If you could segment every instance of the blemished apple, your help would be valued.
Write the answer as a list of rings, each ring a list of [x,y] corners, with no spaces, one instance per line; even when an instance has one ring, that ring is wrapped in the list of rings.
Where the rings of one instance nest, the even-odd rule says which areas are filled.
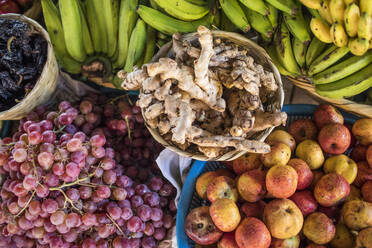
[[[235,240],[235,232],[226,232],[228,233],[224,233],[222,238],[221,239],[217,244],[217,248],[239,248]]]
[[[331,219],[327,217],[324,213],[316,212],[310,214],[305,220],[303,229],[303,233],[306,237],[307,238],[313,242],[320,245],[326,244],[331,241],[334,237],[336,232],[336,229]]]
[[[361,195],[361,190],[359,188],[352,184],[351,186],[350,184],[350,192],[348,196],[346,197],[345,201],[348,202],[346,201],[357,200],[361,200],[362,196]]]
[[[356,244],[355,248],[372,248],[372,227],[370,227],[365,229],[364,229],[358,233],[358,235],[356,240]]]
[[[227,198],[233,200],[235,203],[238,199],[238,192],[236,188],[236,185],[234,180],[228,177],[224,176],[219,176],[215,178],[208,184],[207,191],[207,197],[210,202],[213,202],[218,199],[223,198]]]
[[[372,167],[371,169],[366,161],[361,161],[357,163],[358,171],[357,170],[357,175],[353,183],[354,185],[358,187],[362,187],[362,186],[366,181],[371,180],[372,180]]]
[[[314,243],[307,245],[306,248],[328,248],[326,246],[315,244]]]
[[[196,191],[200,198],[205,199],[207,199],[207,193],[206,195],[207,188],[209,184],[214,178],[218,177],[218,175],[216,172],[210,171],[212,172],[206,172],[199,176],[197,179],[195,187]]]
[[[250,153],[248,153],[242,156],[237,159],[233,160],[232,164],[234,172],[238,175],[240,175],[250,170],[259,168],[262,164],[260,158],[260,154]]]
[[[351,157],[355,162],[364,161],[366,160],[366,156],[367,146],[361,145],[362,144],[358,144],[354,146],[351,153]]]
[[[362,187],[361,190],[362,195],[364,200],[368,202],[372,203],[372,181],[368,180],[370,181],[365,182]]]
[[[218,199],[212,203],[209,209],[209,212],[212,219],[217,228],[224,232],[230,232],[236,229],[240,222],[241,218],[239,210],[235,202],[230,199],[224,198],[220,198],[222,199]]]
[[[237,181],[237,187],[239,194],[245,201],[252,202],[256,202],[264,197],[266,193],[265,182],[265,173],[263,170],[259,169],[255,169],[244,173],[240,175]]]
[[[315,124],[312,120],[308,119],[300,119],[291,123],[288,129],[288,131],[294,138],[297,144],[301,143],[302,141],[310,139],[311,140],[316,140],[318,132],[318,130]]]
[[[371,144],[372,144],[372,119],[368,119],[364,118],[362,119],[360,119],[355,122],[352,128],[352,132],[355,137],[359,142],[361,144],[367,146]]]
[[[306,163],[306,162],[301,159],[296,158],[292,158],[288,163],[289,166],[293,167],[296,171],[298,175],[298,179],[297,190],[303,190],[307,188],[311,183],[313,179],[313,173],[310,168]]]
[[[336,233],[334,238],[330,243],[332,248],[348,248],[353,247],[354,243],[354,239],[353,236],[348,228],[342,223],[338,223],[337,225],[336,223]]]
[[[369,145],[367,150],[366,153],[366,160],[370,168],[372,168],[372,145]]]
[[[264,222],[268,228],[272,236],[279,239],[285,239],[290,238],[296,235],[301,231],[303,224],[303,216],[300,210],[294,202],[288,199],[274,199],[267,204],[264,210],[263,218]]]
[[[290,160],[291,154],[291,150],[289,146],[283,143],[276,143],[272,145],[271,146],[271,150],[270,152],[265,154],[261,154],[261,162],[267,167],[271,167],[275,165],[286,165],[289,160]]]
[[[348,182],[350,184],[355,180],[357,173],[358,167],[357,169],[357,164],[351,159],[347,156],[343,154],[340,154],[327,158],[324,164],[323,169],[325,173],[330,173],[335,172],[338,174],[342,175]]]
[[[235,232],[235,239],[239,247],[240,248],[269,248],[271,241],[271,236],[269,231],[265,225],[262,221],[256,218],[252,217],[247,217],[241,222]]]
[[[345,152],[348,148],[350,145],[351,140],[351,136],[350,132],[347,127],[341,124],[335,123],[331,124],[328,124],[323,127],[320,131],[318,137],[318,141],[324,152],[331,154],[341,154]]]
[[[290,166],[286,165],[277,165],[270,168],[266,176],[266,188],[270,195],[276,198],[287,198],[294,194],[297,188],[298,176],[294,168]]]
[[[301,211],[304,217],[316,211],[318,207],[318,204],[315,199],[311,191],[307,190],[303,190],[305,191],[298,191],[292,195],[289,199],[293,201],[298,207]]]
[[[246,217],[254,217],[260,219],[262,219],[265,206],[266,206],[266,203],[264,201],[260,200],[260,201],[252,203],[248,202],[246,202],[241,206],[241,210],[245,216]]]
[[[337,205],[346,199],[350,192],[350,186],[344,177],[336,173],[330,173],[323,176],[318,182],[315,187],[314,192],[314,196],[319,204],[325,207],[329,207]]]
[[[314,112],[314,116],[313,114],[315,125],[320,129],[327,124],[334,123],[344,124],[344,119],[342,115],[336,108],[331,105],[325,104],[321,105],[319,105]]]
[[[275,130],[267,137],[265,141],[266,143],[271,145],[277,143],[283,143],[289,146],[291,150],[292,154],[294,151],[296,146],[296,142],[293,136],[287,132],[283,130]]]
[[[354,200],[352,201],[346,202],[343,206],[341,211],[343,219],[344,222],[346,226],[352,230],[358,231],[368,227],[372,227],[372,203],[360,200]]]
[[[187,236],[198,244],[204,245],[208,245],[216,243],[222,236],[223,232],[217,228],[213,222],[209,213],[209,206],[203,206],[193,209],[187,216],[185,222],[185,229]]]
[[[334,206],[328,207],[319,206],[317,211],[325,214],[331,219],[336,222],[340,219],[341,212],[339,207],[338,206]]]
[[[319,168],[323,165],[324,161],[324,155],[322,150],[320,146],[316,141],[307,139],[309,140],[305,140],[298,145],[296,149],[296,156],[301,159],[304,160],[311,169],[311,170],[315,170]]]
[[[313,171],[313,179],[311,185],[310,184],[309,188],[313,193],[313,191],[315,187],[315,186],[320,179],[324,176],[324,172],[321,170],[317,170]]]
[[[235,178],[236,176],[232,170],[225,168],[219,168],[215,171],[218,175],[219,176],[225,176],[231,178]]]
[[[300,245],[300,239],[299,235],[297,235],[287,239],[279,239],[273,238],[271,244],[270,248],[298,248]]]

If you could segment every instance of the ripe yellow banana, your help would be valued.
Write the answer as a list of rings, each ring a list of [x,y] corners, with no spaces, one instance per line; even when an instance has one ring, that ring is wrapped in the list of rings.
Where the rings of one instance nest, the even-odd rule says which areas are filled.
[[[137,23],[132,33],[130,38],[128,50],[128,54],[124,69],[127,72],[131,72],[133,69],[133,67],[143,54],[145,48],[146,40],[146,25],[144,21],[140,19],[138,19]]]
[[[355,38],[351,40],[350,40],[348,44],[349,50],[350,48],[351,53],[357,56],[361,56],[366,53],[369,47],[369,42],[367,39],[363,38]]]
[[[239,4],[238,0],[219,0],[222,9],[226,15],[230,20],[233,23],[240,29],[244,32],[248,32],[250,29],[250,25],[244,12]]]
[[[307,7],[311,9],[319,9],[321,6],[321,0],[300,0],[301,3]]]
[[[194,4],[191,3],[185,0],[176,0],[178,1],[170,0],[154,0],[156,3],[158,5],[163,9],[169,14],[172,16],[181,20],[187,21],[191,21],[199,19],[203,17],[208,14],[209,10],[207,6],[202,6]]]
[[[345,7],[344,0],[330,0],[329,6],[332,18],[333,23],[336,22],[343,24]]]
[[[321,42],[320,40],[315,37],[314,36],[307,50],[306,57],[306,64],[308,68],[314,60],[323,52],[326,46],[326,43]]]
[[[268,7],[264,1],[262,0],[254,0],[256,1],[248,0],[239,0],[240,2],[248,8],[262,15],[268,15],[270,12]]]
[[[359,1],[359,5],[361,12],[361,13],[365,12],[370,16],[372,16],[372,5],[371,0],[361,0]]]
[[[330,4],[329,0],[322,0],[321,4],[321,8],[318,9],[318,11],[320,15],[328,24],[332,24],[333,22],[332,18],[329,4]]]
[[[267,5],[269,9],[269,14],[267,16],[272,25],[272,26],[275,30],[278,25],[278,16],[279,14],[278,9],[277,9],[273,6],[271,4],[267,3]]]
[[[308,74],[311,76],[318,73],[323,71],[341,59],[349,52],[349,48],[347,47],[343,47],[331,46],[316,59],[312,63],[309,68]]]
[[[330,34],[334,44],[339,47],[342,47],[347,46],[348,42],[348,37],[341,23],[336,22],[331,26],[330,30]]]
[[[321,41],[325,43],[332,43],[332,38],[330,34],[330,27],[322,20],[318,18],[313,17],[310,23],[310,27],[314,35]]]
[[[354,37],[357,35],[358,29],[358,24],[360,16],[360,10],[357,4],[353,3],[350,3],[345,10],[344,15],[344,19],[345,29],[349,37]]]
[[[358,23],[358,37],[367,39],[369,41],[372,37],[372,17],[367,14],[369,13],[365,12],[362,12]]]
[[[243,5],[242,8],[249,22],[253,28],[264,36],[268,38],[272,36],[274,31],[270,21],[269,20],[266,16],[262,15],[257,12],[250,9]]]

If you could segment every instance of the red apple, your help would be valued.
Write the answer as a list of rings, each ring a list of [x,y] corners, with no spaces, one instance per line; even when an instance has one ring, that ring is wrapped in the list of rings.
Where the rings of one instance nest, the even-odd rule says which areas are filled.
[[[369,145],[366,152],[366,159],[368,164],[371,169],[372,167],[372,145]]]
[[[269,248],[271,241],[271,236],[269,231],[265,225],[262,221],[256,218],[252,217],[248,217],[243,220],[238,227],[235,232],[235,239],[239,247],[240,248]]]
[[[342,176],[336,173],[330,173],[323,176],[318,182],[315,187],[314,192],[314,196],[318,203],[324,207],[328,207],[337,205],[345,199],[349,195],[350,191],[350,186],[346,179]]]
[[[0,14],[13,13],[20,13],[20,10],[18,6],[14,1],[10,0],[0,0]]]
[[[317,128],[315,124],[312,120],[308,119],[300,119],[291,123],[288,129],[288,132],[294,137],[297,144],[298,144],[307,139],[316,140],[317,134],[318,132]]]
[[[349,148],[351,148],[355,146],[357,141],[355,137],[352,132],[352,125],[348,124],[344,124],[348,129],[350,133],[351,137],[351,140]]]
[[[292,158],[288,163],[289,166],[293,167],[296,171],[298,175],[298,179],[297,190],[302,190],[307,188],[311,183],[313,179],[313,174],[310,168],[307,164],[306,162],[301,159],[296,158]]]
[[[366,160],[366,157],[367,147],[363,145],[359,144],[358,144],[352,148],[351,157],[355,162],[364,161]]]
[[[319,105],[315,111],[314,112],[314,120],[316,124],[316,126],[320,129],[327,124],[334,123],[344,124],[344,119],[341,113],[334,107],[331,105],[325,104],[323,105]]]
[[[276,198],[287,198],[294,194],[297,188],[298,176],[294,168],[290,166],[286,165],[278,165],[271,167],[266,175],[266,188],[270,195],[274,196]]]
[[[254,217],[260,219],[262,219],[264,209],[266,205],[266,204],[264,201],[260,200],[260,201],[252,203],[248,202],[245,202],[240,208],[246,217]]]
[[[303,190],[305,191],[299,191],[297,192],[289,198],[291,200],[296,204],[301,211],[304,217],[316,211],[318,206],[318,204],[315,199],[311,191],[307,190]]]
[[[319,143],[322,148],[326,153],[333,154],[341,154],[345,152],[348,148],[350,144],[351,140],[351,136],[350,132],[344,125],[336,123],[332,123],[334,124],[328,124],[323,127],[319,133],[318,138]]]
[[[368,180],[372,180],[372,167],[371,169],[366,161],[361,161],[357,163],[357,165],[358,169],[356,178],[353,183],[355,186],[360,187]]]
[[[229,233],[224,233],[223,237],[221,239],[217,244],[217,248],[239,248],[235,240],[235,232],[227,232]]]
[[[362,186],[361,191],[362,195],[364,200],[368,202],[372,203],[372,181],[368,181]]]
[[[326,214],[328,218],[329,218],[335,221],[336,223],[339,219],[341,215],[341,212],[339,207],[338,206],[334,206],[328,207],[319,206],[318,211],[319,212]]]

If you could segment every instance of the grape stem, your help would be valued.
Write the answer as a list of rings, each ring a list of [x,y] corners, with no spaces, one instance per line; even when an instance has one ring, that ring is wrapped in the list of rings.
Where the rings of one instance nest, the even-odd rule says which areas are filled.
[[[23,208],[17,213],[18,214],[14,216],[17,217],[21,215],[26,209],[30,203],[35,193],[35,191],[32,191],[32,193],[30,197]]]
[[[64,208],[66,207],[65,204],[66,206],[66,201],[70,203],[71,207],[77,211],[81,214],[82,214],[82,211],[75,206],[73,202],[65,193],[62,189],[58,189],[58,191],[60,191],[63,195],[65,197]]]
[[[111,221],[120,232],[123,236],[124,234],[120,227],[115,221],[115,219],[114,221],[108,213],[106,213],[106,215]]]
[[[63,131],[66,126],[64,124],[62,127],[56,130],[54,130],[52,131],[56,134],[63,132]]]

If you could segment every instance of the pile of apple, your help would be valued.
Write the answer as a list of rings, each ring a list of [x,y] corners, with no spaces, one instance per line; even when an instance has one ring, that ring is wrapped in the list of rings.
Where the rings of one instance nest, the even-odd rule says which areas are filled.
[[[271,152],[266,154],[248,154],[230,163],[226,163],[227,168],[203,173],[196,181],[196,193],[203,199],[211,203],[191,210],[186,219],[185,228],[187,235],[199,245],[222,248],[299,248],[323,248],[327,247],[338,248],[372,248],[372,119],[361,119],[355,122],[353,126],[344,125],[344,117],[331,105],[320,105],[314,113],[313,119],[302,119],[294,121],[287,130],[275,130],[265,141],[271,145]]]

